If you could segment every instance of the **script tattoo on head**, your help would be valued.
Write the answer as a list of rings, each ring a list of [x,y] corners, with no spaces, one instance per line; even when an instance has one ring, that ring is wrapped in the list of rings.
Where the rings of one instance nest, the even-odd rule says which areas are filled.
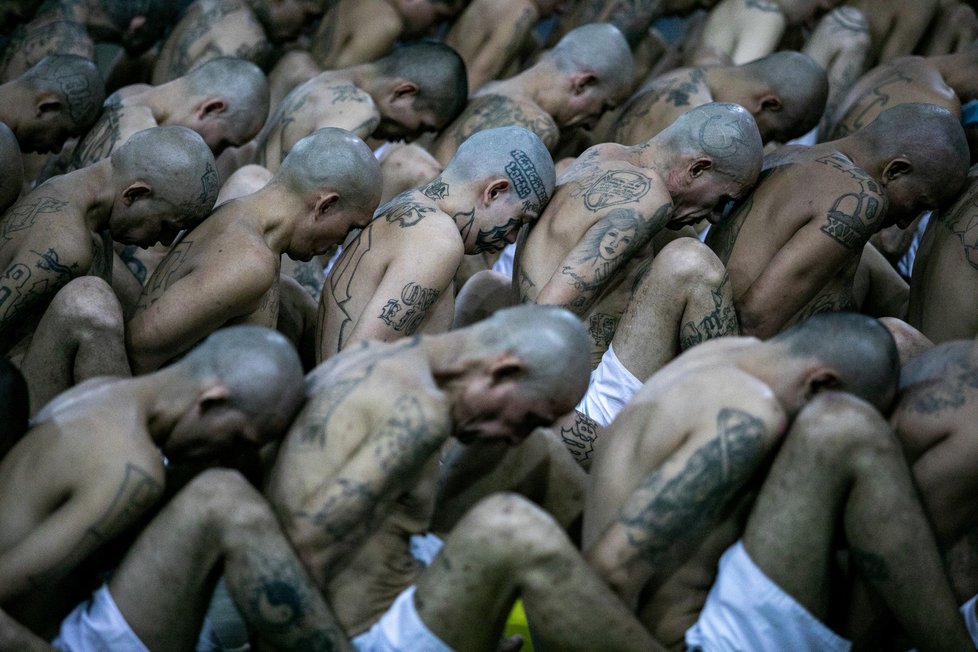
[[[512,160],[505,166],[505,171],[512,183],[518,197],[524,201],[524,210],[541,211],[548,201],[548,195],[546,187],[533,162],[522,150],[513,150],[509,153]]]

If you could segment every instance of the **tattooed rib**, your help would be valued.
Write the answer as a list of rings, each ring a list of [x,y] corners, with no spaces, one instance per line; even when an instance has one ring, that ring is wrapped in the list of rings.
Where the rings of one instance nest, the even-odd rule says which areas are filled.
[[[717,414],[717,436],[692,454],[682,471],[669,478],[659,469],[646,478],[628,500],[619,517],[631,545],[639,549],[643,558],[656,568],[675,544],[695,537],[704,524],[721,513],[735,493],[752,477],[765,455],[766,428],[763,421],[749,413],[735,408],[722,408]]]

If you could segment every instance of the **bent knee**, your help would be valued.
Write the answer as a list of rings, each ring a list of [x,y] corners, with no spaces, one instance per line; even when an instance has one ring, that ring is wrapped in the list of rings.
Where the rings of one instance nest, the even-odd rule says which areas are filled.
[[[122,331],[124,320],[121,305],[113,290],[103,279],[92,276],[85,276],[70,281],[56,295],[49,308],[57,317],[68,320],[70,324],[89,327],[101,332],[108,331]]]
[[[843,392],[828,391],[820,393],[801,410],[793,422],[788,438],[796,442],[801,442],[819,455],[837,458],[841,462],[860,461],[862,452],[870,455],[899,453],[900,449],[898,441],[890,426],[882,414],[871,404],[853,395]]]
[[[726,271],[723,265],[711,249],[697,239],[690,237],[684,237],[671,241],[657,253],[652,263],[648,277],[670,278],[673,283],[700,281],[715,285],[722,281]]]
[[[560,526],[548,513],[524,497],[511,493],[501,492],[484,499],[470,510],[456,528],[473,545],[485,546],[499,556],[509,557],[514,563],[547,553],[564,536]]]

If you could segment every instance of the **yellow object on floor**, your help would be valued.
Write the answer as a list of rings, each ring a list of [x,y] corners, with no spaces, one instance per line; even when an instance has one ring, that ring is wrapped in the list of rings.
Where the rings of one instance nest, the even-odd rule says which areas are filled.
[[[530,636],[528,624],[522,601],[518,599],[514,604],[504,629],[504,637],[509,637],[516,634],[522,636],[524,643],[523,642],[522,652],[534,652],[532,640]]]

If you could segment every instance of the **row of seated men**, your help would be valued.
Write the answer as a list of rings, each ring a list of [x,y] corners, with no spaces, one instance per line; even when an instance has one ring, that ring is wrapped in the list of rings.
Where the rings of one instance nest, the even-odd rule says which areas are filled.
[[[189,3],[11,2],[2,18],[17,23],[4,52],[0,97],[0,379],[0,649],[83,650],[277,649],[442,650],[518,649],[521,641],[501,638],[513,602],[521,599],[539,650],[975,649],[978,636],[974,550],[978,397],[976,213],[968,102],[978,99],[978,49],[968,4],[791,1],[508,3],[422,1],[200,0]],[[106,73],[92,62],[95,41],[120,42],[124,54]],[[442,41],[413,39],[456,14]]]

